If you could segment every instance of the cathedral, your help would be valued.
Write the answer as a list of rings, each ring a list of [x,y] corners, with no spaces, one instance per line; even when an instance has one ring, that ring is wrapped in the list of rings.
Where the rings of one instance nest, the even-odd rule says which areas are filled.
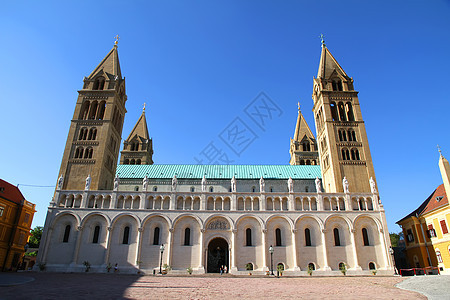
[[[127,100],[125,79],[121,74],[117,43],[89,76],[85,77],[75,105],[54,196],[49,205],[37,263],[49,271],[68,272],[84,271],[88,264],[92,272],[107,272],[114,265],[123,273],[155,274],[163,268],[173,273],[186,274],[189,269],[195,274],[218,273],[222,265],[230,274],[268,274],[277,269],[287,276],[316,275],[337,276],[344,272],[354,275],[393,274],[394,270],[390,253],[390,243],[384,209],[379,197],[366,131],[353,81],[346,73],[323,42],[317,76],[313,81],[313,110],[316,132],[315,137],[299,109],[294,136],[290,142],[290,165],[162,165],[153,163],[153,144],[149,134],[144,110],[120,149]]]

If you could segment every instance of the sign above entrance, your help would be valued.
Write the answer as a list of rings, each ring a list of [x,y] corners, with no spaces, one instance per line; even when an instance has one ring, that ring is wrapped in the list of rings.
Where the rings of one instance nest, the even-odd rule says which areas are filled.
[[[218,230],[227,230],[229,229],[228,222],[220,220],[216,220],[211,222],[210,222],[207,227],[207,229]]]

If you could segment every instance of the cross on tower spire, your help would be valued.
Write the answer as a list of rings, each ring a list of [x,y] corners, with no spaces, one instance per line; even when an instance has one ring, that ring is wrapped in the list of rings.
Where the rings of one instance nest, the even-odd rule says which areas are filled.
[[[321,42],[323,48],[324,47],[326,46],[324,39],[324,35],[322,33],[319,37],[321,38]]]
[[[119,35],[117,35],[114,37],[115,39],[114,45],[117,46],[118,44],[119,39],[120,39]]]

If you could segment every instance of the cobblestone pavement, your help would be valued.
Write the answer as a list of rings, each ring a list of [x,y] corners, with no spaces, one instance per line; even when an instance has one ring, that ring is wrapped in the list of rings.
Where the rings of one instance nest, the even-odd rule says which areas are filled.
[[[27,276],[34,277],[34,281],[20,285],[6,287],[2,287],[0,293],[0,299],[135,299],[211,299],[215,298],[226,299],[302,299],[426,299],[426,297],[415,292],[404,290],[393,286],[402,281],[401,277],[383,277],[379,276],[367,277],[330,277],[274,278],[249,276],[235,277],[229,275],[220,277],[220,275],[175,277],[169,276],[146,276],[111,274],[74,273],[70,274],[52,273],[27,273]]]
[[[450,299],[450,275],[429,275],[425,276],[418,276],[410,277],[395,286],[400,288],[419,292],[427,296],[429,300],[435,300]]]

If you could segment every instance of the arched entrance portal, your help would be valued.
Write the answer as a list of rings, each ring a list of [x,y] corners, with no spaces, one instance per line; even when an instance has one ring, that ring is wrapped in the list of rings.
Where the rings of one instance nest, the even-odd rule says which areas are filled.
[[[207,269],[207,273],[220,273],[220,266],[225,265],[229,271],[229,253],[228,248],[229,250],[228,244],[226,240],[222,238],[213,238],[208,245]]]

